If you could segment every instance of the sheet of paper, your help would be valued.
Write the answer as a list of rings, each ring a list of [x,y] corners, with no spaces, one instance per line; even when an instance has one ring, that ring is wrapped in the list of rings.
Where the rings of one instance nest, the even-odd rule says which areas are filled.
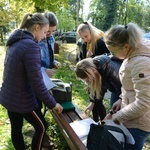
[[[80,139],[88,135],[90,128],[90,126],[92,123],[97,124],[92,118],[88,118],[81,120],[72,122],[71,124],[70,122],[70,125],[73,129]]]
[[[41,68],[43,78],[45,85],[47,88],[49,90],[56,86],[51,80],[45,71],[45,68]]]

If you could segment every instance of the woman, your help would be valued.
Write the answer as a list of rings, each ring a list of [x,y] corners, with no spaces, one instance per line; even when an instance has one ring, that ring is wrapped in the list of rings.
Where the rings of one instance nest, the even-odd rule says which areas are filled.
[[[85,112],[88,116],[91,111],[92,111],[93,115],[93,120],[97,122],[100,120],[103,120],[106,115],[106,111],[104,106],[103,104],[103,100],[104,96],[107,91],[108,90],[117,94],[120,95],[121,91],[121,84],[119,78],[119,74],[118,74],[120,66],[122,62],[123,61],[115,58],[111,58],[105,55],[100,55],[102,56],[97,56],[92,59],[93,58],[87,58],[80,61],[76,64],[75,71],[77,77],[85,82],[87,86],[89,94],[90,100],[91,101],[89,105],[85,110]]]
[[[44,16],[48,19],[49,23],[49,29],[47,33],[46,38],[42,40],[39,44],[41,51],[41,64],[44,69],[45,67],[45,70],[49,77],[52,77],[54,74],[54,70],[51,68],[56,68],[57,70],[60,66],[60,63],[54,59],[54,46],[55,40],[53,36],[54,32],[55,33],[58,22],[57,18],[54,13],[50,12],[46,12],[45,14],[44,12]]]
[[[83,41],[82,47],[82,51],[80,51],[80,58],[81,60],[88,57],[92,57],[106,53],[110,53],[106,46],[105,47],[105,43],[103,41],[103,37],[104,33],[100,30],[95,27],[90,23],[89,22],[85,22],[81,24],[80,24],[77,29],[77,32],[79,36]]]
[[[40,13],[32,14],[27,13],[24,17],[21,24],[20,29],[15,30],[11,35],[8,40],[6,46],[8,47],[5,60],[5,64],[3,77],[3,81],[0,93],[0,102],[7,110],[11,125],[11,137],[15,150],[26,150],[25,146],[22,133],[23,119],[25,119],[34,127],[35,131],[32,142],[32,150],[41,150],[44,135],[47,128],[47,124],[42,114],[37,101],[36,97],[41,100],[45,103],[49,109],[53,109],[60,113],[62,112],[62,108],[49,93],[44,84],[41,71],[40,49],[38,43],[42,39],[46,37],[46,34],[49,28],[49,23],[47,19]]]
[[[111,52],[115,56],[124,60],[120,69],[120,78],[122,85],[122,99],[113,105],[112,110],[113,115],[106,116],[108,118],[112,118],[115,123],[122,123],[128,128],[135,140],[135,145],[127,145],[127,150],[142,150],[142,148],[146,139],[150,133],[150,91],[149,93],[150,85],[150,42],[145,39],[142,39],[142,31],[137,25],[129,22],[126,26],[120,25],[116,25],[106,32],[104,38],[106,45]],[[120,105],[121,103],[121,108],[119,111]]]

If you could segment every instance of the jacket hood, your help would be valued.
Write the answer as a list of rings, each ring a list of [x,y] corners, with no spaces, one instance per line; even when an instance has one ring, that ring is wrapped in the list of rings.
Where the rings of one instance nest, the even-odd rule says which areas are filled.
[[[144,38],[140,44],[139,43],[138,49],[134,50],[129,57],[130,58],[134,57],[142,55],[140,56],[146,56],[150,57],[150,40],[145,39]]]
[[[9,46],[18,41],[24,39],[29,39],[33,40],[34,39],[33,35],[29,32],[21,29],[18,29],[14,31],[10,36],[6,44],[6,46]]]

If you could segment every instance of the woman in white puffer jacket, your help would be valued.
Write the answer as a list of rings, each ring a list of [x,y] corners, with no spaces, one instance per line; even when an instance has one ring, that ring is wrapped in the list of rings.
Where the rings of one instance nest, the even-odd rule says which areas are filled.
[[[123,123],[128,129],[136,141],[134,145],[127,145],[126,150],[141,150],[147,137],[149,136],[150,132],[150,75],[150,41],[142,39],[142,30],[136,25],[132,23],[129,23],[125,26],[121,25],[117,25],[113,27],[105,33],[104,40],[107,47],[111,52],[115,56],[124,60],[120,68],[119,74],[122,85],[122,98],[118,102],[113,105],[111,115],[108,115],[107,118],[112,118],[115,123]]]

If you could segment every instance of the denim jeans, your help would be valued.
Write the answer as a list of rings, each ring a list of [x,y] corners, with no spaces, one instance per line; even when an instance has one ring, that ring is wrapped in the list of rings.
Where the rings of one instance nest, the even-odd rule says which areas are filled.
[[[120,94],[113,92],[111,92],[110,105],[111,108],[112,106],[119,98],[119,96]]]
[[[128,128],[128,129],[132,135],[135,141],[135,144],[133,145],[127,144],[126,146],[126,150],[142,150],[142,149],[144,145],[145,140],[146,140],[150,133],[150,132],[148,132],[135,128]]]

